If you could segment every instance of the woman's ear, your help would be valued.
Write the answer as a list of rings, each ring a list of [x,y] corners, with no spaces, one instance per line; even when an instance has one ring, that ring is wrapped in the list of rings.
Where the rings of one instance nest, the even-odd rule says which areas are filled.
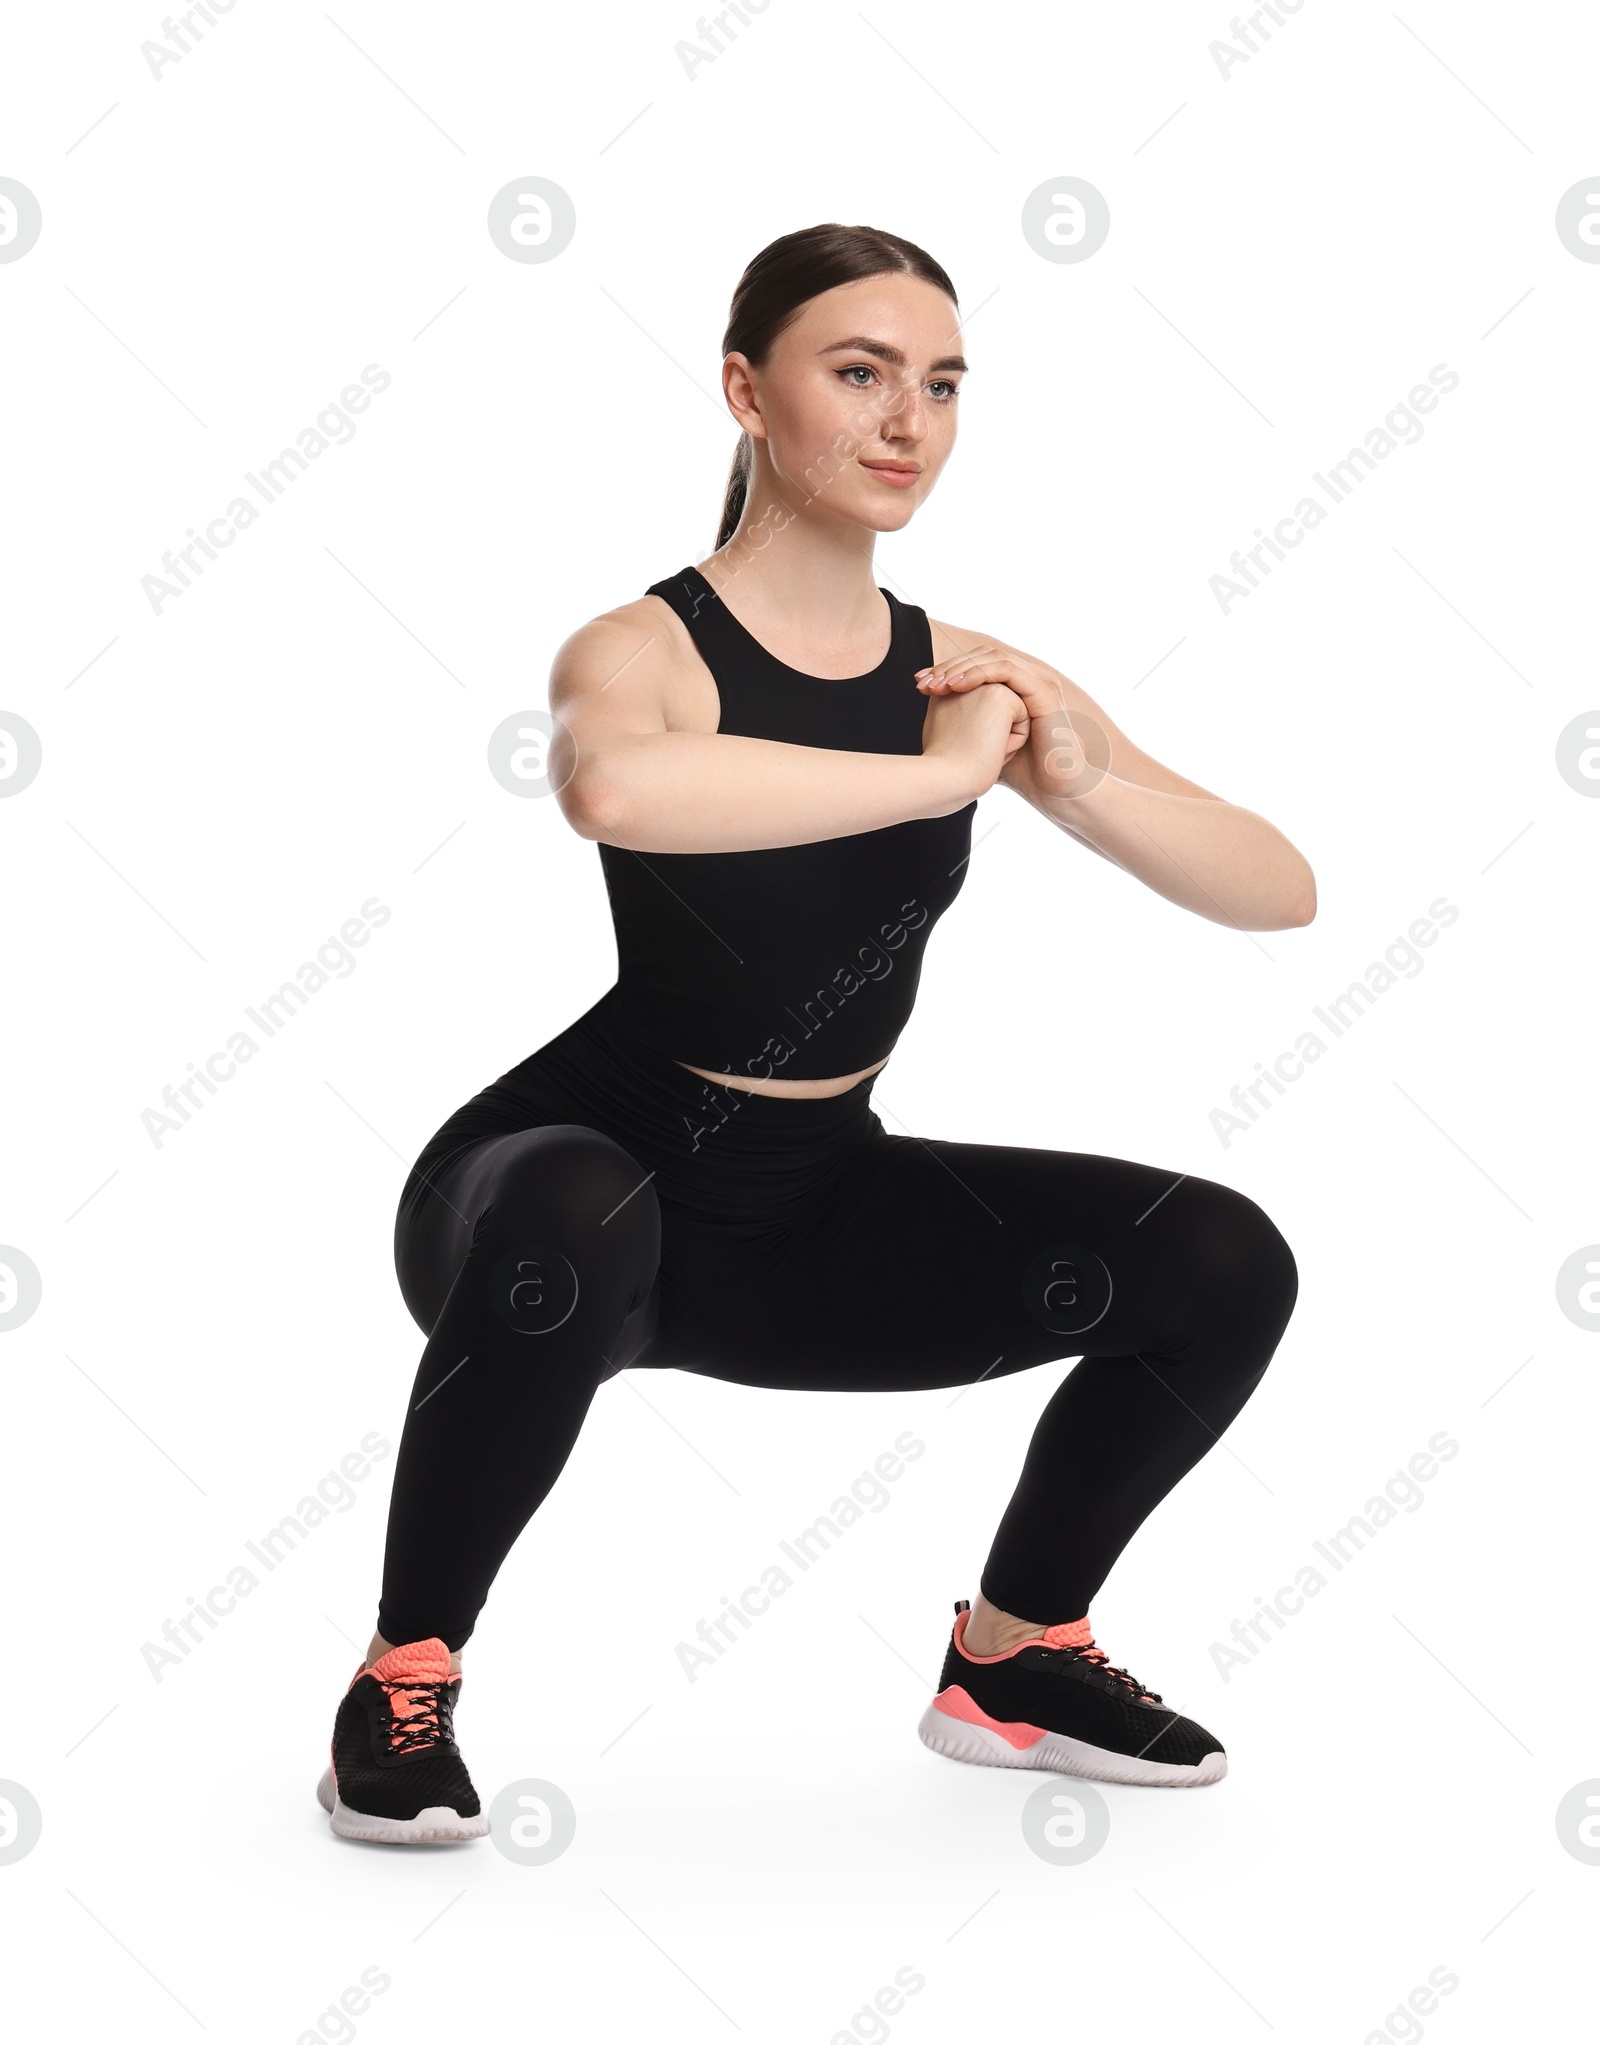
[[[734,351],[724,358],[722,376],[725,399],[740,428],[753,439],[766,437],[757,399],[751,367],[743,353]]]

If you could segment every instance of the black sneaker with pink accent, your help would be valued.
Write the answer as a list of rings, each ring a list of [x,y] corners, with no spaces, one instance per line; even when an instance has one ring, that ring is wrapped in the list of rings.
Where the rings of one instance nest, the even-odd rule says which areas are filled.
[[[351,1839],[396,1843],[430,1843],[483,1837],[490,1828],[453,1736],[453,1711],[463,1677],[450,1671],[450,1651],[439,1637],[390,1647],[374,1664],[363,1664],[352,1679],[336,1714],[329,1765],[316,1790],[336,1834]]]
[[[960,1599],[938,1690],[919,1723],[919,1738],[938,1754],[977,1764],[1040,1769],[1103,1781],[1154,1786],[1195,1786],[1217,1782],[1227,1771],[1222,1743],[1197,1723],[1178,1714],[1095,1647],[1088,1618],[1047,1627],[1042,1634],[996,1656],[973,1656],[963,1645],[970,1604]]]

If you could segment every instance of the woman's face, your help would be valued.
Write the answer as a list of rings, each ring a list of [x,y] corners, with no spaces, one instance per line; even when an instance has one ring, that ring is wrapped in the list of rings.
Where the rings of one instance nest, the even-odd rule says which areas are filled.
[[[766,365],[753,369],[742,354],[731,354],[724,362],[724,387],[734,412],[758,445],[749,509],[759,515],[760,460],[764,456],[789,507],[847,519],[878,532],[902,529],[929,493],[955,441],[958,388],[964,371],[957,309],[941,290],[917,277],[887,273],[830,289],[807,302],[774,344]]]

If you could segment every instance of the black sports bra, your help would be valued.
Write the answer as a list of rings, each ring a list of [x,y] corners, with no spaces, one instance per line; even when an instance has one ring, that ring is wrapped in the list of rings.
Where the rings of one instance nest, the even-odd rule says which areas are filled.
[[[618,943],[618,979],[601,1002],[619,1028],[681,1062],[752,1077],[825,1078],[859,1072],[890,1053],[913,1008],[927,937],[964,882],[975,801],[950,814],[793,846],[711,853],[669,854],[598,845]],[[841,750],[919,755],[928,700],[914,687],[915,671],[933,660],[926,612],[884,591],[893,621],[890,651],[872,673],[842,681],[811,677],[778,661],[738,622],[703,575],[692,566],[650,586],[683,620],[718,687],[720,732]]]

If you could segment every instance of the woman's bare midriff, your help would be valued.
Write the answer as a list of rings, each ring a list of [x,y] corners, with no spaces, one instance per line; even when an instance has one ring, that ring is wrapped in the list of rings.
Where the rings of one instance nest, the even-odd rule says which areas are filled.
[[[849,1076],[809,1080],[763,1079],[695,1067],[682,1060],[673,1060],[688,1070],[709,1080],[755,1093],[798,1098],[827,1098],[846,1091],[868,1075],[881,1069],[888,1062],[886,1057],[872,1066]]]

